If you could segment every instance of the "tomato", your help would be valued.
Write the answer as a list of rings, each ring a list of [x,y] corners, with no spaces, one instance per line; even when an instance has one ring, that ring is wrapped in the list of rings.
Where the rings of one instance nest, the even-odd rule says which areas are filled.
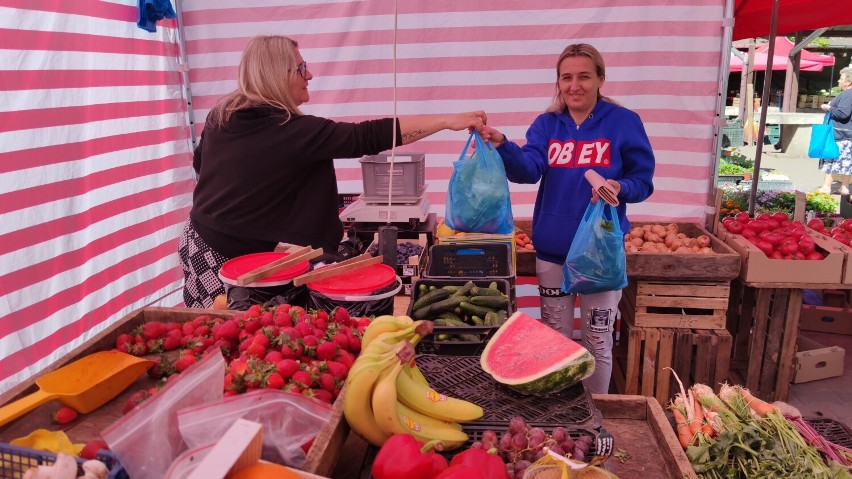
[[[840,225],[841,228],[848,232],[852,232],[852,218],[848,219],[846,219],[841,222]]]
[[[735,218],[736,219],[742,221],[749,221],[752,219],[749,215],[748,213],[743,211],[743,212],[738,213]]]
[[[825,226],[823,222],[819,219],[818,218],[814,218],[809,221],[808,220],[807,226],[817,231],[821,231],[825,230]]]
[[[806,255],[806,259],[809,260],[820,260],[824,259],[823,255],[821,253],[817,252],[813,252]]]
[[[843,228],[837,227],[833,227],[829,232],[832,236],[839,235],[846,237],[845,236],[845,231]]]
[[[778,229],[780,226],[780,222],[772,218],[765,220],[768,226],[768,229],[773,230]]]
[[[791,238],[787,238],[779,244],[778,249],[781,252],[785,254],[796,254],[799,250],[799,246],[795,240]]]
[[[832,237],[835,240],[844,244],[849,244],[849,240],[848,239],[845,235],[841,234],[833,234]]]
[[[767,213],[761,213],[757,215],[756,214],[755,219],[764,221],[770,219],[771,217],[771,215]]]
[[[763,235],[762,239],[767,242],[774,246],[778,246],[784,241],[785,237],[779,234],[775,233],[768,233]]]
[[[815,243],[812,241],[800,241],[798,245],[800,251],[807,255],[808,254],[815,252]]]
[[[803,252],[799,251],[795,253],[795,259],[798,260],[805,260],[807,259],[805,254]]]
[[[739,234],[743,232],[744,226],[739,220],[733,220],[723,225],[730,232],[734,234]]]
[[[787,213],[783,212],[777,212],[773,214],[772,213],[771,217],[779,222],[786,221],[789,219]]]
[[[742,232],[741,231],[742,236],[748,239],[748,238],[752,238],[757,237],[758,233],[749,225],[748,227],[744,228]]]
[[[791,259],[787,256],[790,256],[780,252],[780,251],[775,250],[777,251],[773,251],[771,255],[769,255],[770,260],[771,259]]]
[[[770,243],[766,241],[762,240],[755,245],[768,256],[772,255],[774,251],[774,246]]]
[[[768,225],[765,221],[756,219],[750,222],[748,226],[753,229],[758,233],[759,233],[768,229]]]
[[[789,233],[789,237],[794,238],[798,241],[807,234],[806,230],[803,228],[794,228],[790,234]]]

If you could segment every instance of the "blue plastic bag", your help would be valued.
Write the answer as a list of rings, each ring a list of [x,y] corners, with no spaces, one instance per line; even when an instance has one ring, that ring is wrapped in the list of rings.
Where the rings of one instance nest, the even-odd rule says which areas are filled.
[[[829,113],[826,113],[823,124],[812,125],[808,152],[808,156],[812,158],[828,160],[837,160],[840,156],[839,148],[834,138],[834,124],[830,117]]]
[[[491,143],[485,143],[477,132],[473,132],[467,142],[458,161],[453,163],[454,170],[448,185],[445,219],[445,224],[450,228],[457,231],[496,234],[509,234],[514,232],[514,226],[508,182],[502,159]],[[470,157],[465,157],[471,141],[475,137],[475,151]]]
[[[609,291],[621,290],[627,286],[626,261],[623,236],[615,207],[600,200],[588,206],[571,245],[563,267],[562,291],[566,293],[579,294],[588,294]]]

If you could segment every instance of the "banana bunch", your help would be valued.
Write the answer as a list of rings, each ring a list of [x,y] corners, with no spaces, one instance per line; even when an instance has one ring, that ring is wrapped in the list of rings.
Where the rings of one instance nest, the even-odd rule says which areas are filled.
[[[350,370],[345,383],[343,411],[347,421],[352,429],[373,445],[380,446],[394,434],[410,434],[423,443],[440,440],[445,450],[457,449],[469,440],[459,423],[473,421],[483,416],[483,410],[478,405],[441,394],[432,389],[414,362],[414,346],[424,336],[432,332],[431,321],[414,321],[409,317],[379,316],[372,322],[363,335],[361,352]]]

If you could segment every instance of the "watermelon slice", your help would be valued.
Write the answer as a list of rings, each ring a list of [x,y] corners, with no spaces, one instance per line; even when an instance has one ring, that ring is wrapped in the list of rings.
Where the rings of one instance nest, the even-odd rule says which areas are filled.
[[[496,381],[524,394],[546,394],[560,391],[577,383],[594,372],[595,364],[594,358],[589,351],[579,344],[565,337],[557,331],[522,312],[516,312],[500,327],[484,349],[480,359],[482,369],[493,377]]]

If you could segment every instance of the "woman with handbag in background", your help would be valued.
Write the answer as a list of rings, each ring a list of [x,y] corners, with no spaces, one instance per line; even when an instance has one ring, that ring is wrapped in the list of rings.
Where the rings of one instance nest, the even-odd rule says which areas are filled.
[[[576,295],[563,292],[563,265],[590,201],[598,200],[585,176],[588,169],[597,172],[611,188],[620,203],[616,210],[623,234],[631,228],[626,216],[626,203],[639,203],[653,193],[654,154],[640,117],[634,112],[617,104],[600,92],[606,78],[604,61],[598,50],[587,44],[574,44],[565,48],[556,61],[553,104],[528,127],[524,147],[509,140],[505,134],[487,126],[483,130],[483,137],[494,144],[503,160],[509,181],[528,184],[540,183],[534,209],[532,235],[536,250],[536,269],[539,285],[542,321],[572,339]],[[592,393],[608,393],[612,366],[613,330],[622,293],[620,289],[580,295],[581,325],[581,344],[595,356],[595,372],[584,382]]]
[[[832,175],[841,175],[841,194],[845,195],[849,194],[850,175],[852,175],[852,67],[844,67],[840,72],[838,84],[842,92],[827,104],[821,105],[821,109],[826,112],[834,124],[834,137],[840,152],[839,158],[835,160],[820,160],[820,168],[826,175],[824,184],[818,191],[830,194],[833,180]]]

